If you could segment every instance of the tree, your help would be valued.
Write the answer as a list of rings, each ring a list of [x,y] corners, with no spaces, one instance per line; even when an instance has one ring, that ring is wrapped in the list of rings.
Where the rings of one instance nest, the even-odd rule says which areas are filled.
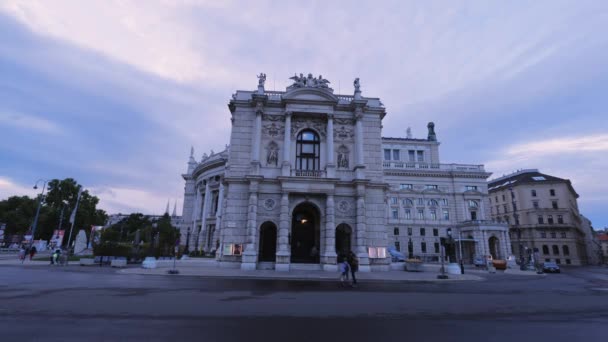
[[[5,238],[8,238],[12,235],[25,235],[27,231],[31,228],[34,218],[37,206],[37,201],[27,196],[13,196],[0,202],[0,222],[6,223]],[[41,215],[45,214],[41,208]]]

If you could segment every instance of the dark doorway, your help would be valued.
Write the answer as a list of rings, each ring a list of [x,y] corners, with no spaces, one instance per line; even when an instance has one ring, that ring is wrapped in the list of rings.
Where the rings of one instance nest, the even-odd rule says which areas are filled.
[[[276,225],[271,222],[266,222],[261,225],[260,231],[259,254],[259,261],[268,262],[275,262],[276,258],[276,252],[277,232]]]
[[[336,253],[339,258],[347,255],[351,250],[351,242],[352,230],[349,225],[342,223],[336,228],[335,241],[335,247]]]
[[[320,215],[316,207],[309,203],[302,203],[295,208],[292,216],[291,237],[290,241],[291,245],[291,263],[319,263],[320,237]]]
[[[499,246],[499,241],[497,237],[493,236],[491,237],[490,237],[488,241],[490,253],[493,259],[500,259]]]

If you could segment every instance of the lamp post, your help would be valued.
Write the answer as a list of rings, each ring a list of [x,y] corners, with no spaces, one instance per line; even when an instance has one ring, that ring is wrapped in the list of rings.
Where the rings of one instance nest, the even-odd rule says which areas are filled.
[[[461,274],[464,274],[464,265],[463,261],[462,242],[462,233],[460,228],[459,230],[459,250],[460,258],[459,256],[460,262]]]
[[[439,279],[448,279],[448,277],[445,272],[444,262],[445,248],[445,238],[440,238],[441,243],[440,244],[440,251],[441,265],[440,274],[436,277]]]
[[[37,189],[38,187],[38,183],[42,181],[43,183],[43,187],[39,197],[37,209],[32,227],[32,236],[31,240],[30,247],[34,244],[35,234],[37,227],[41,205],[42,200],[44,196],[44,191],[46,190],[46,186],[48,182],[48,180],[39,179],[35,184],[33,188],[33,189]]]
[[[520,270],[525,270],[524,260],[523,253],[523,246],[521,243],[521,228],[519,225],[518,215],[516,212],[515,196],[513,192],[513,188],[509,185],[510,196],[511,194],[513,213],[514,221],[514,225],[517,230],[517,234],[519,250]]]
[[[450,247],[448,251],[446,253],[448,258],[448,262],[451,262],[451,255],[452,249],[451,247],[453,243],[452,233],[452,229],[451,228],[447,228],[447,234],[448,238],[447,243]]]

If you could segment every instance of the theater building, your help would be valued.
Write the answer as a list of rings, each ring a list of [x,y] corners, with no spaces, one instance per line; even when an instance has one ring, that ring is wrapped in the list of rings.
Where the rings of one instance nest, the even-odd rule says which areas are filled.
[[[353,95],[335,95],[324,78],[303,75],[290,77],[295,82],[283,92],[264,90],[265,74],[260,74],[257,91],[236,91],[229,103],[232,126],[230,140],[224,151],[204,156],[197,162],[192,151],[184,177],[185,185],[181,230],[183,244],[194,250],[214,254],[220,266],[250,270],[264,268],[280,271],[303,269],[335,271],[338,257],[352,250],[359,258],[361,271],[388,271],[391,260],[388,247],[430,261],[439,261],[439,239],[446,236],[449,227],[459,248],[458,257],[470,263],[475,256],[492,255],[496,258],[506,258],[510,244],[507,225],[490,221],[486,180],[491,175],[480,165],[442,164],[439,158],[439,147],[433,123],[429,123],[427,138],[382,138],[382,122],[387,112],[379,98],[363,96],[359,80],[355,78]]]

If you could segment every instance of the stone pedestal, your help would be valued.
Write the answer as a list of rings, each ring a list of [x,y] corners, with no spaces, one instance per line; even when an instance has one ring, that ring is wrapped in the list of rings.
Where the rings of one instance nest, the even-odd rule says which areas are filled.
[[[285,271],[285,272],[290,270],[290,252],[286,251],[280,251],[276,253],[275,271]]]

